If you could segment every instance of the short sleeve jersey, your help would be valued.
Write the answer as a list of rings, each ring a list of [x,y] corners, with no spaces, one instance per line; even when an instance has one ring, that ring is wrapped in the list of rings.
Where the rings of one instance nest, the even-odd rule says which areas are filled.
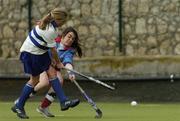
[[[48,49],[56,46],[56,42],[53,40],[58,36],[58,32],[55,26],[52,26],[54,25],[50,23],[46,28],[45,30],[40,29],[39,26],[40,25],[36,25],[34,29],[30,32],[28,36],[24,42],[20,50],[20,52],[21,52],[25,51],[36,55],[40,55],[48,51]]]

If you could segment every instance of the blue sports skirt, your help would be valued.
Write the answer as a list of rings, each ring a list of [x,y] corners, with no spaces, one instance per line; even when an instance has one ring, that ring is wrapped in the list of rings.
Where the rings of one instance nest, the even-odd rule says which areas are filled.
[[[43,72],[43,71],[47,71],[48,70],[51,63],[51,60],[49,55],[48,52],[45,53],[41,55],[36,55],[26,52],[22,52],[20,55],[20,59],[24,66],[24,71],[25,73],[30,74],[33,76],[37,76]]]

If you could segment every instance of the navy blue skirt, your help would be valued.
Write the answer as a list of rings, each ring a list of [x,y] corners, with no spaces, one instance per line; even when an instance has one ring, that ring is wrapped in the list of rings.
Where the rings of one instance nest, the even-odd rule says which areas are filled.
[[[24,72],[28,74],[31,74],[33,76],[37,76],[43,72],[43,71],[47,71],[48,70],[51,63],[51,60],[48,52],[45,53],[41,55],[36,55],[26,52],[22,52],[20,55],[20,59],[24,66]]]

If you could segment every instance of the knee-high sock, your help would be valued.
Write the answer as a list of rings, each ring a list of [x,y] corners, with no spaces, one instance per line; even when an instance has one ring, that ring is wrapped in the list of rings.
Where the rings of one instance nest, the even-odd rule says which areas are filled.
[[[67,97],[65,95],[60,83],[58,78],[54,78],[56,79],[52,79],[51,78],[50,83],[52,86],[52,87],[54,90],[60,102],[61,103],[67,100]]]
[[[53,92],[51,93],[46,94],[46,95],[42,101],[41,104],[41,108],[46,108],[51,105],[51,104],[54,100],[56,96],[56,93]]]
[[[32,93],[31,92],[28,98],[30,98],[34,96],[37,92],[33,90]],[[16,105],[18,103],[19,99],[18,97],[14,102]],[[33,89],[34,89],[34,88],[33,87]]]
[[[24,107],[26,101],[29,97],[30,93],[32,93],[33,89],[33,87],[29,84],[25,84],[25,85],[22,91],[17,103],[16,104],[17,107],[22,110]]]

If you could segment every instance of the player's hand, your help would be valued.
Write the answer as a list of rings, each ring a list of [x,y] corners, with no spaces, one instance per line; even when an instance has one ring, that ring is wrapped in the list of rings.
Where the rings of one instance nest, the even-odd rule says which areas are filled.
[[[71,81],[75,80],[75,74],[71,73],[69,73],[69,78]]]

